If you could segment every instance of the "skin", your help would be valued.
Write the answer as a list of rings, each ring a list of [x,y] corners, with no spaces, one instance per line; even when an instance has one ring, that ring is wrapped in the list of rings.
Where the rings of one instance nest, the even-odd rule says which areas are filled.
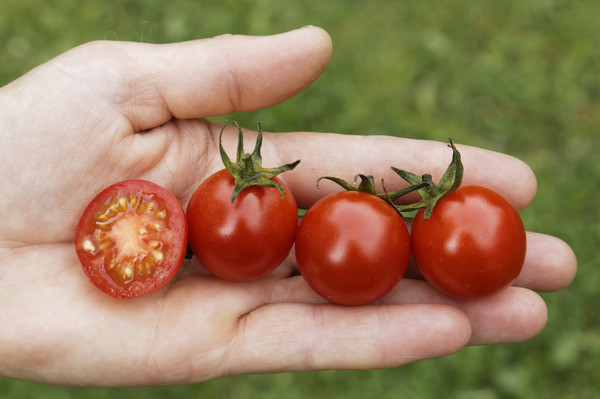
[[[164,45],[118,42],[92,42],[68,51],[0,89],[0,168],[3,180],[0,190],[3,227],[0,231],[0,375],[55,384],[122,386],[193,383],[233,374],[297,370],[394,367],[414,361],[451,354],[466,345],[522,341],[538,335],[547,320],[546,304],[534,290],[553,291],[569,285],[577,265],[572,251],[561,239],[529,232],[525,267],[514,287],[483,301],[467,302],[449,298],[418,278],[404,278],[394,290],[372,306],[344,307],[329,304],[312,292],[296,271],[293,253],[272,275],[249,283],[231,283],[209,276],[196,261],[187,261],[174,281],[156,293],[134,300],[118,301],[101,292],[87,281],[75,254],[73,242],[78,217],[97,191],[117,181],[136,178],[150,180],[172,191],[185,208],[194,189],[208,176],[221,168],[217,140],[221,127],[200,118],[264,108],[288,99],[310,85],[327,66],[333,46],[326,31],[311,27],[269,37],[222,36],[210,39]],[[263,152],[265,167],[303,159],[296,171],[282,175],[301,208],[338,189],[322,183],[320,191],[315,188],[316,177],[333,174],[351,180],[357,171],[385,178],[392,190],[396,181],[389,165],[419,173],[432,171],[436,180],[444,172],[449,156],[446,144],[388,137],[357,137],[299,132],[282,135],[265,134]],[[508,198],[519,209],[531,202],[537,188],[534,174],[524,163],[512,157],[472,147],[459,146],[467,172],[464,183],[487,185]],[[235,151],[237,132],[233,127],[224,131],[224,145],[229,154]],[[249,132],[244,136],[250,149],[256,137]]]
[[[404,274],[410,257],[410,236],[401,216],[385,201],[367,193],[342,191],[329,196],[314,204],[304,216],[299,227],[295,245],[296,261],[303,277],[316,292],[333,303],[345,305],[363,305],[379,299],[396,285]]]
[[[522,222],[518,214],[510,204],[494,192],[482,186],[463,186],[437,201],[429,220],[424,220],[424,210],[420,210],[414,218],[411,231],[411,241],[413,258],[424,277],[437,288],[457,298],[476,299],[494,294],[511,285],[519,274],[524,261],[526,250],[526,236]]]
[[[231,197],[234,187],[234,179],[228,170],[224,169],[207,178],[191,198],[186,213],[189,223],[189,243],[193,252],[198,259],[213,275],[229,281],[249,281],[262,277],[271,272],[287,257],[294,243],[298,221],[298,211],[292,194],[284,187],[284,199],[277,188],[270,187],[252,186],[241,191],[232,204]],[[282,183],[278,178],[274,176],[273,180]]]

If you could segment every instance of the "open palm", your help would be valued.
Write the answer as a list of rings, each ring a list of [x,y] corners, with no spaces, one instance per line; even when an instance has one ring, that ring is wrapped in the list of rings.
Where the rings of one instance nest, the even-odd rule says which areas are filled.
[[[557,238],[529,233],[526,265],[515,287],[485,301],[469,302],[453,300],[436,291],[414,273],[375,305],[350,308],[328,304],[316,295],[297,274],[293,252],[280,268],[265,278],[249,283],[230,283],[211,277],[195,259],[186,261],[175,281],[156,293],[132,300],[116,301],[88,282],[75,255],[73,240],[79,216],[92,197],[103,188],[118,181],[135,178],[152,181],[170,190],[185,206],[198,183],[221,167],[217,139],[221,127],[199,118],[264,108],[292,97],[313,82],[325,68],[331,53],[331,41],[324,31],[310,27],[271,37],[224,36],[211,39],[166,45],[104,42],[90,43],[67,52],[0,89],[0,125],[2,185],[0,191],[3,227],[0,231],[0,375],[59,384],[123,386],[190,383],[238,373],[337,368],[389,367],[455,352],[465,345],[525,340],[540,332],[546,320],[546,305],[533,290],[557,290],[569,284],[575,271],[575,259],[569,247]],[[294,133],[266,135],[263,153],[265,167],[302,159],[302,164],[292,173],[282,174],[301,207],[308,207],[334,187],[315,188],[316,177],[333,174],[348,178],[359,172],[393,179],[390,165],[416,171],[442,173],[450,157],[444,144],[387,137],[351,137],[332,134]],[[535,193],[535,177],[524,163],[508,156],[463,146],[463,160],[469,171],[465,181],[488,185],[505,195],[518,209],[527,205]],[[236,144],[236,130],[225,130],[224,147],[232,154]],[[508,182],[494,173],[499,167],[523,177],[517,182]],[[252,147],[253,134],[247,132],[248,147]],[[339,147],[338,158],[328,150]]]

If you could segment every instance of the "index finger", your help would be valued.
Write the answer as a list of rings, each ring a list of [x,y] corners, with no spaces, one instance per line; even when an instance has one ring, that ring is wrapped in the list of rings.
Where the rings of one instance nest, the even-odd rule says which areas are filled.
[[[334,184],[322,184],[317,189],[316,182],[319,177],[331,175],[352,181],[357,173],[375,176],[379,192],[383,192],[380,181],[384,179],[387,190],[391,191],[409,185],[391,170],[391,166],[410,171],[418,175],[429,173],[438,182],[452,158],[452,152],[447,143],[386,136],[355,136],[327,133],[287,133],[266,135],[263,153],[265,162],[288,162],[293,159],[301,159],[301,163],[293,172],[282,175],[291,188],[300,208],[306,208],[328,193],[342,190]],[[528,205],[535,195],[537,185],[534,173],[526,163],[512,156],[466,145],[455,145],[461,153],[464,170],[463,184],[476,184],[486,186],[498,192],[510,201],[518,210]],[[417,197],[408,197],[411,201]]]

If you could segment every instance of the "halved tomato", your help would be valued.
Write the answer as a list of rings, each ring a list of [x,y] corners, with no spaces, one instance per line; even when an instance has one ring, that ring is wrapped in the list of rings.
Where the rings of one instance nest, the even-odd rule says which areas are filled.
[[[166,285],[178,272],[185,256],[187,241],[187,221],[181,204],[169,191],[151,182],[142,180],[129,180],[114,184],[100,192],[90,203],[82,214],[77,228],[75,240],[76,251],[84,270],[91,282],[104,292],[118,299],[139,297],[156,291]]]

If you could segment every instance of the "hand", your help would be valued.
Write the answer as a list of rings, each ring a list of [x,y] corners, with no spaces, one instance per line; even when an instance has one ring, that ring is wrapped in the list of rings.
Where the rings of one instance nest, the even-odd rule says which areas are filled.
[[[89,283],[77,259],[73,243],[76,224],[85,206],[99,190],[117,181],[135,178],[148,179],[169,189],[185,205],[201,180],[222,167],[216,142],[221,127],[198,118],[259,109],[284,101],[304,89],[324,70],[331,53],[331,39],[319,28],[306,28],[270,37],[223,36],[211,39],[164,45],[115,42],[92,42],[65,53],[0,89],[0,168],[3,178],[0,195],[3,225],[0,234],[0,375],[55,384],[124,386],[191,383],[239,373],[340,368],[375,368],[396,366],[421,359],[451,354],[467,344],[486,344],[526,340],[536,335],[546,323],[546,306],[533,290],[550,291],[569,285],[577,264],[570,248],[557,238],[529,233],[526,265],[515,287],[484,301],[466,302],[446,297],[418,278],[406,278],[375,306],[345,307],[328,304],[311,291],[296,271],[293,254],[271,276],[249,283],[227,283],[206,274],[198,263],[187,261],[174,281],[157,293],[133,300],[116,301]],[[349,179],[359,171],[395,181],[389,166],[441,175],[450,158],[445,144],[388,137],[355,137],[330,134],[292,133],[265,136],[263,155],[265,167],[303,159],[296,171],[283,174],[301,207],[306,208],[335,187],[323,184],[320,191],[314,186],[318,176],[334,174]],[[511,157],[461,145],[467,183],[482,183],[504,194],[518,209],[527,205],[536,191],[535,177],[526,165]],[[226,129],[224,144],[229,153],[235,150],[236,129]],[[520,175],[519,181],[508,181],[504,176]],[[247,133],[248,149],[254,137]]]

